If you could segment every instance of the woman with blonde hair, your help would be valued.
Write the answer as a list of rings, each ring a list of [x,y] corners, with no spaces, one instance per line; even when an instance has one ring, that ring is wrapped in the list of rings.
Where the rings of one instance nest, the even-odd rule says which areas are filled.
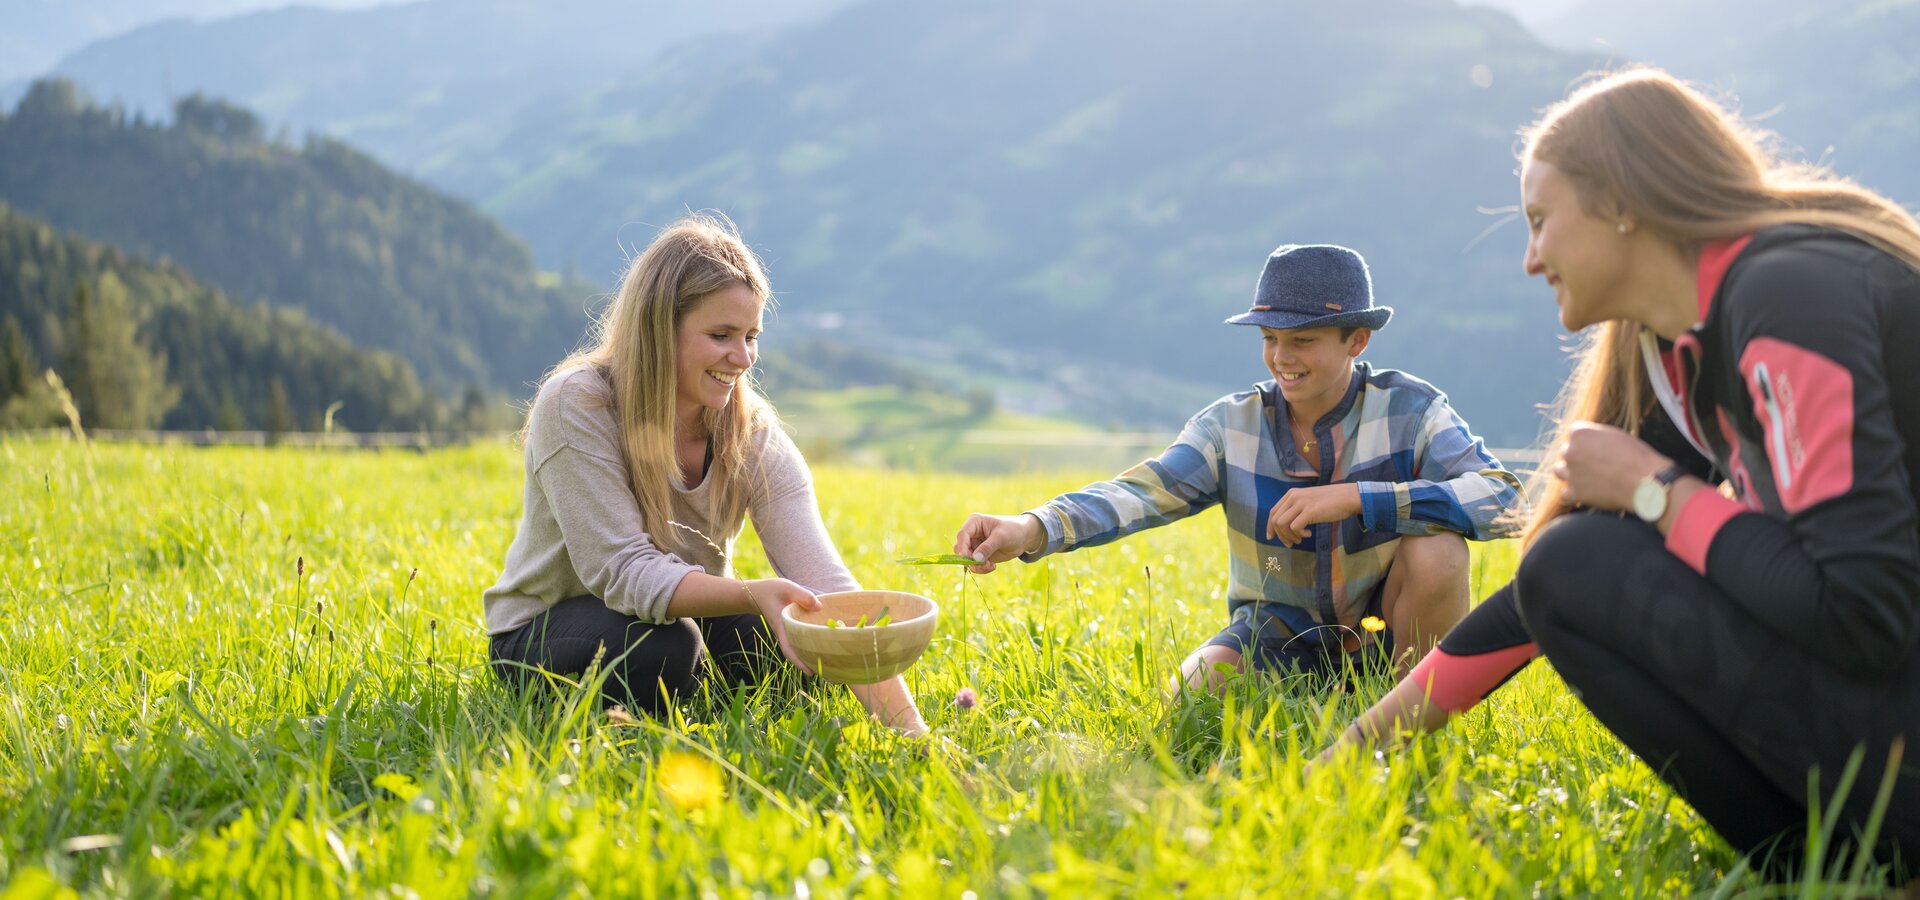
[[[817,610],[815,593],[858,589],[823,528],[807,465],[750,378],[770,289],[760,263],[728,221],[699,215],[672,224],[631,264],[613,301],[596,325],[597,343],[561,362],[546,378],[529,412],[525,433],[525,512],[498,582],[483,595],[491,658],[500,676],[524,684],[538,671],[578,677],[597,660],[608,671],[603,690],[610,701],[658,712],[696,685],[711,658],[731,681],[759,677],[773,646],[804,671],[787,642],[779,612],[790,603]],[[876,719],[907,734],[927,730],[903,681],[899,677],[852,690]],[[730,549],[749,516],[779,578],[734,579]]]
[[[1879,789],[1890,790],[1873,853],[1911,867],[1920,856],[1920,727],[1920,321],[1920,223],[1893,202],[1822,171],[1772,160],[1758,135],[1699,93],[1659,70],[1635,69],[1600,78],[1551,108],[1527,133],[1520,180],[1530,237],[1524,267],[1553,287],[1563,324],[1573,331],[1599,325],[1563,398],[1563,419],[1516,578],[1475,609],[1409,676],[1345,732],[1343,746],[1436,726],[1484,697],[1537,655],[1546,655],[1586,706],[1740,851],[1780,876],[1804,862],[1809,810],[1839,809],[1838,836],[1859,835],[1872,819]],[[1837,797],[1852,761],[1860,767],[1848,793]]]

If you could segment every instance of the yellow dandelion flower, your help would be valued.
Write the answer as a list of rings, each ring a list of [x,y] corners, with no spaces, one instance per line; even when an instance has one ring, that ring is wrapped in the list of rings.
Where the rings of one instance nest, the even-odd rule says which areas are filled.
[[[720,772],[711,762],[702,756],[687,752],[671,751],[661,755],[655,767],[655,780],[663,796],[677,808],[683,811],[691,811],[705,808],[718,802],[725,796],[725,785]]]
[[[1370,633],[1377,633],[1382,631],[1386,628],[1386,624],[1383,619],[1377,616],[1367,616],[1361,620],[1360,624],[1363,629]]]
[[[411,776],[399,773],[383,773],[373,780],[374,786],[382,788],[393,794],[403,801],[410,801],[420,794],[421,789]]]

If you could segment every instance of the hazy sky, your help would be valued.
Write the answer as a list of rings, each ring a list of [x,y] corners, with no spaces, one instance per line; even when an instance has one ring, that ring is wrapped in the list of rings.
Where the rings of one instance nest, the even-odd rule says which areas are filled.
[[[0,55],[0,82],[31,77],[47,71],[61,58],[94,41],[125,32],[144,24],[166,18],[213,19],[250,11],[295,5],[282,0],[0,0]],[[1530,25],[1555,17],[1582,0],[1465,0],[1469,2],[1503,8]],[[329,8],[355,8],[382,5],[395,0],[301,0],[301,5]]]
[[[294,5],[283,0],[0,0],[0,82],[44,73],[60,59],[94,41],[119,34],[150,22],[170,18],[212,19],[249,11]],[[383,0],[303,0],[303,5],[330,8],[350,8],[380,5]]]

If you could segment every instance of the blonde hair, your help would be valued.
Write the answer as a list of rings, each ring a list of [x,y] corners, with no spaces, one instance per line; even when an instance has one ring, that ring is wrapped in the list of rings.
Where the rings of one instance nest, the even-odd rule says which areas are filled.
[[[1588,215],[1628,217],[1639,227],[1694,254],[1707,242],[1736,238],[1777,224],[1802,223],[1842,230],[1920,270],[1920,225],[1906,209],[1871,191],[1819,167],[1781,160],[1768,149],[1775,139],[1660,69],[1638,67],[1600,75],[1551,107],[1524,133],[1523,161],[1545,161],[1569,179]],[[1602,324],[1583,345],[1576,370],[1556,402],[1557,435],[1535,479],[1538,500],[1521,539],[1529,545],[1546,523],[1570,510],[1551,472],[1572,422],[1591,420],[1635,432],[1653,404],[1652,388],[1639,356],[1639,323],[1617,320]]]
[[[677,387],[677,329],[684,317],[712,294],[736,286],[746,286],[765,304],[772,296],[762,265],[730,221],[718,215],[697,214],[672,223],[630,264],[612,302],[593,324],[592,345],[557,364],[549,378],[582,366],[592,366],[609,380],[629,481],[651,541],[675,551],[702,541],[716,546],[729,543],[744,521],[749,496],[747,453],[755,435],[778,424],[776,414],[747,372],[735,383],[732,401],[721,410],[702,410],[714,458],[709,478],[710,522],[717,535],[686,534],[671,518],[672,490],[686,486],[676,457],[674,439]]]

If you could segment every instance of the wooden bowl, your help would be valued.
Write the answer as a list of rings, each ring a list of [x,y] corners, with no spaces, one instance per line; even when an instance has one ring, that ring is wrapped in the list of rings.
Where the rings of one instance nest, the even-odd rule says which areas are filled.
[[[789,641],[800,658],[817,674],[828,681],[849,684],[870,684],[885,680],[909,668],[922,654],[932,638],[938,620],[938,604],[924,596],[894,591],[866,590],[820,594],[821,609],[809,612],[789,604],[781,612]],[[887,615],[889,623],[878,627],[852,627],[864,617],[871,621]],[[828,619],[838,620],[840,627],[829,627]]]

